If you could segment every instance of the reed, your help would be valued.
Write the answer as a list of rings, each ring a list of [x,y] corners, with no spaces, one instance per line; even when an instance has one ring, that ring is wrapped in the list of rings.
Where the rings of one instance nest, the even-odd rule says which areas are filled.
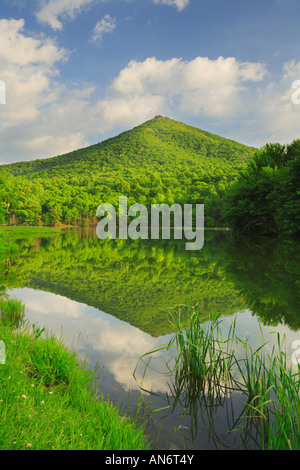
[[[186,310],[184,317],[189,318],[188,323],[184,326],[181,319],[182,317],[180,309],[172,318],[172,323],[176,333],[170,342],[169,347],[175,347],[177,352],[176,363],[176,368],[180,370],[180,374],[186,379],[195,381],[210,393],[215,389],[231,381],[231,372],[234,359],[235,326],[234,322],[231,326],[226,339],[222,335],[221,328],[222,320],[220,316],[211,315],[209,322],[203,324],[200,319],[199,307],[195,306],[192,310],[192,314],[189,316]]]
[[[292,366],[288,364],[285,350],[279,334],[277,336],[277,349],[273,348],[272,353],[267,355],[266,363],[264,361],[265,375],[264,388],[259,396],[261,402],[252,407],[252,409],[259,412],[263,416],[266,432],[262,437],[262,448],[274,450],[300,450],[300,365],[298,364],[295,373]],[[264,410],[261,403],[265,399],[267,406]]]
[[[300,449],[300,365],[294,373],[293,366],[288,364],[284,344],[278,333],[277,342],[268,354],[267,345],[261,328],[260,347],[254,348],[245,340],[236,336],[236,320],[231,323],[227,335],[224,334],[224,322],[220,316],[211,315],[208,322],[201,324],[199,306],[190,307],[186,306],[183,311],[179,308],[172,316],[172,324],[176,332],[168,344],[147,353],[142,357],[150,355],[165,348],[175,350],[173,377],[176,386],[169,388],[175,398],[174,403],[180,401],[177,397],[182,393],[190,408],[200,397],[211,396],[215,401],[227,396],[232,392],[239,392],[244,399],[245,406],[242,414],[237,421],[236,431],[244,431],[253,428],[256,434],[250,437],[258,448],[275,450],[290,449]],[[188,318],[187,322],[183,323],[182,318]]]
[[[2,323],[7,326],[16,327],[20,326],[23,323],[25,315],[25,306],[19,300],[15,299],[10,299],[2,298],[0,301],[0,319]]]

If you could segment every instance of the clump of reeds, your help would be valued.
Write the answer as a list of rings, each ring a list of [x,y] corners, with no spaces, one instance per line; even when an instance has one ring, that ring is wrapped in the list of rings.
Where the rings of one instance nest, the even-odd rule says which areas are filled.
[[[21,325],[24,320],[25,314],[25,308],[24,304],[20,301],[16,299],[8,299],[2,298],[0,301],[0,319],[3,325],[13,327],[17,327]]]
[[[190,316],[185,311],[185,317],[189,317],[188,322],[184,327],[181,318],[181,311],[177,312],[173,317],[172,322],[175,329],[176,333],[168,345],[169,348],[175,346],[178,353],[176,360],[176,368],[180,370],[180,375],[187,378],[201,383],[206,391],[210,392],[231,380],[230,374],[234,358],[234,338],[235,324],[232,325],[226,339],[223,338],[220,327],[221,323],[221,317],[212,315],[209,322],[205,324],[201,321],[198,307],[194,307]]]
[[[252,351],[248,345],[247,348],[250,352],[243,361],[243,368],[239,365],[239,369],[241,373],[242,381],[237,383],[246,391],[249,398],[247,405],[248,409],[247,418],[250,419],[255,415],[260,417],[262,421],[261,432],[261,449],[282,450],[300,450],[300,367],[299,362],[294,372],[292,364],[288,364],[286,353],[283,347],[284,340],[281,341],[280,335],[277,333],[277,347],[274,346],[270,354],[263,354],[263,350],[258,351],[256,350]]]
[[[300,449],[300,365],[293,372],[293,366],[288,364],[285,350],[279,335],[276,344],[268,354],[262,331],[261,343],[258,348],[253,348],[247,341],[236,336],[236,320],[231,324],[226,337],[223,332],[224,322],[220,316],[211,315],[209,322],[201,321],[199,306],[194,307],[185,307],[184,316],[181,310],[176,311],[172,318],[172,323],[176,332],[168,344],[156,350],[175,348],[175,366],[173,371],[177,386],[191,397],[207,395],[214,397],[229,396],[232,391],[241,393],[245,402],[244,415],[240,417],[237,430],[247,426],[251,422],[260,423],[259,428],[255,427],[260,439],[260,449]],[[144,355],[154,354],[155,349]]]

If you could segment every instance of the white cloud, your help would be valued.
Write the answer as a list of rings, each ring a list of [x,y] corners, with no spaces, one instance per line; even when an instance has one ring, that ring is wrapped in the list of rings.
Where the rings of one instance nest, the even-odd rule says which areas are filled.
[[[149,94],[144,96],[134,96],[126,95],[117,97],[108,96],[98,102],[93,112],[95,115],[96,122],[100,122],[101,129],[105,132],[109,131],[115,127],[122,126],[124,127],[137,125],[153,117],[159,113],[161,109],[166,109],[167,104],[165,98],[162,96],[154,96]]]
[[[300,115],[300,104],[293,103],[293,95],[296,90],[292,88],[293,82],[300,79],[300,62],[293,61],[283,64],[281,76],[277,79],[270,79],[265,85],[254,90],[248,100],[247,107],[247,119],[241,127],[237,126],[232,137],[259,147],[263,145],[267,142],[279,142],[285,144],[289,143],[296,138],[300,137],[299,127]]]
[[[55,42],[44,37],[39,38],[27,36],[24,32],[24,20],[8,20],[2,19],[0,23],[0,42],[3,46],[0,50],[0,76],[6,85],[6,105],[0,107],[0,133],[1,161],[6,162],[19,156],[18,160],[27,159],[31,156],[48,156],[73,149],[85,142],[83,137],[82,130],[78,128],[79,112],[88,100],[87,94],[80,94],[78,90],[68,91],[66,86],[59,82],[59,72],[56,64],[65,62],[69,56],[66,50],[58,47]],[[63,109],[64,117],[60,117]],[[93,90],[88,90],[90,95]]]
[[[300,79],[300,63],[294,60],[283,65],[282,71],[276,79],[270,75],[265,64],[239,61],[235,58],[220,57],[215,60],[199,56],[189,61],[178,58],[159,60],[154,57],[139,62],[134,60],[121,70],[107,89],[100,93],[96,86],[69,84],[61,79],[59,69],[68,59],[68,51],[58,47],[55,41],[44,36],[36,37],[24,32],[24,20],[0,20],[0,43],[5,46],[0,49],[0,79],[6,84],[6,104],[0,106],[0,163],[49,157],[65,153],[96,142],[119,131],[132,127],[161,114],[213,132],[217,129],[223,129],[217,133],[251,145],[260,146],[269,141],[288,142],[299,136],[300,105],[292,103],[292,96],[295,91],[292,87],[293,82]]]
[[[159,4],[163,4],[167,5],[174,6],[179,10],[177,11],[182,11],[183,9],[187,7],[190,2],[190,0],[154,0],[154,3]]]
[[[57,61],[64,59],[66,55],[66,51],[63,49],[59,49],[51,39],[38,39],[26,36],[23,32],[24,26],[24,19],[17,20],[13,19],[9,20],[5,19],[0,19],[0,39],[1,43],[0,56],[0,63],[12,63],[17,66],[24,66],[33,65],[36,63],[42,64],[48,67],[52,65]]]
[[[55,62],[64,62],[67,58],[67,52],[63,49],[58,48],[53,41],[44,38],[40,39],[29,37],[23,33],[24,25],[24,20],[6,20],[0,20],[0,42],[2,45],[0,52],[0,75],[2,80],[6,83],[7,95],[7,103],[1,114],[2,122],[2,128],[20,122],[31,121],[37,118],[40,107],[54,101],[57,97],[57,93],[52,86],[52,80],[56,77],[58,72],[54,67]]]
[[[40,9],[36,13],[36,17],[40,22],[48,24],[53,30],[62,30],[63,26],[62,20],[66,18],[72,19],[81,12],[83,8],[91,4],[94,0],[49,0],[47,1],[42,1]],[[181,11],[188,6],[191,0],[152,0],[156,4],[163,4],[172,6],[177,8],[178,11]],[[111,32],[111,30],[101,29],[104,28],[109,28],[111,23],[107,24],[104,21],[104,24],[99,24],[100,38],[103,32]]]
[[[95,41],[101,41],[103,37],[103,34],[108,33],[112,33],[116,28],[116,20],[113,18],[108,14],[107,14],[100,20],[99,20],[95,26],[93,33],[92,40]]]
[[[163,99],[171,106],[176,105],[177,109],[196,115],[201,114],[218,117],[232,115],[241,109],[242,96],[245,88],[245,83],[261,81],[266,74],[266,67],[259,63],[238,62],[235,58],[226,58],[220,57],[216,60],[211,60],[207,58],[198,57],[191,61],[175,58],[165,61],[149,58],[142,62],[132,61],[122,70],[117,78],[112,83],[112,89],[124,95],[146,95]]]
[[[83,315],[85,305],[76,302],[64,297],[47,292],[42,292],[27,288],[12,291],[16,294],[16,297],[21,296],[23,302],[28,310],[35,315],[37,314],[43,317],[49,315],[54,316],[56,321],[58,317],[70,319],[71,318],[80,319]]]
[[[37,19],[41,22],[45,23],[55,30],[61,30],[63,26],[61,21],[58,19],[61,17],[65,18],[66,17],[74,18],[75,15],[79,13],[82,9],[89,4],[95,0],[50,0],[47,2],[42,4],[42,6],[36,14]]]

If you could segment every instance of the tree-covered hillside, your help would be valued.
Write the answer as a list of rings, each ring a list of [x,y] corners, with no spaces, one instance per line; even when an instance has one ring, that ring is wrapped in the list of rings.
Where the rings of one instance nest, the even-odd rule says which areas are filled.
[[[227,189],[223,207],[223,216],[234,232],[246,234],[281,235],[287,235],[300,236],[300,139],[296,139],[290,145],[272,144],[266,144],[263,148],[256,152],[244,171],[242,171],[238,179]]]
[[[161,116],[157,117],[115,137],[92,146],[52,158],[0,166],[0,212],[7,222],[53,225],[61,223],[82,225],[94,221],[97,207],[106,202],[117,206],[120,195],[127,196],[129,204],[137,202],[148,206],[153,203],[181,203],[205,203],[206,225],[222,225],[222,220],[220,215],[223,195],[228,184],[235,180],[255,152],[255,149]]]

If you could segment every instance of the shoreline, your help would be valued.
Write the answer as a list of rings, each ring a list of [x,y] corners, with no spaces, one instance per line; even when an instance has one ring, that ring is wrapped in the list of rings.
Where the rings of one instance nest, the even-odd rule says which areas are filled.
[[[93,373],[78,361],[76,354],[68,350],[61,341],[43,330],[24,328],[16,328],[4,324],[0,316],[0,340],[5,346],[5,361],[0,364],[0,378],[1,382],[0,401],[1,422],[0,431],[0,450],[150,450],[143,424],[138,423],[138,418],[134,419],[121,415],[118,409],[107,400],[96,395],[91,386],[93,382]]]

